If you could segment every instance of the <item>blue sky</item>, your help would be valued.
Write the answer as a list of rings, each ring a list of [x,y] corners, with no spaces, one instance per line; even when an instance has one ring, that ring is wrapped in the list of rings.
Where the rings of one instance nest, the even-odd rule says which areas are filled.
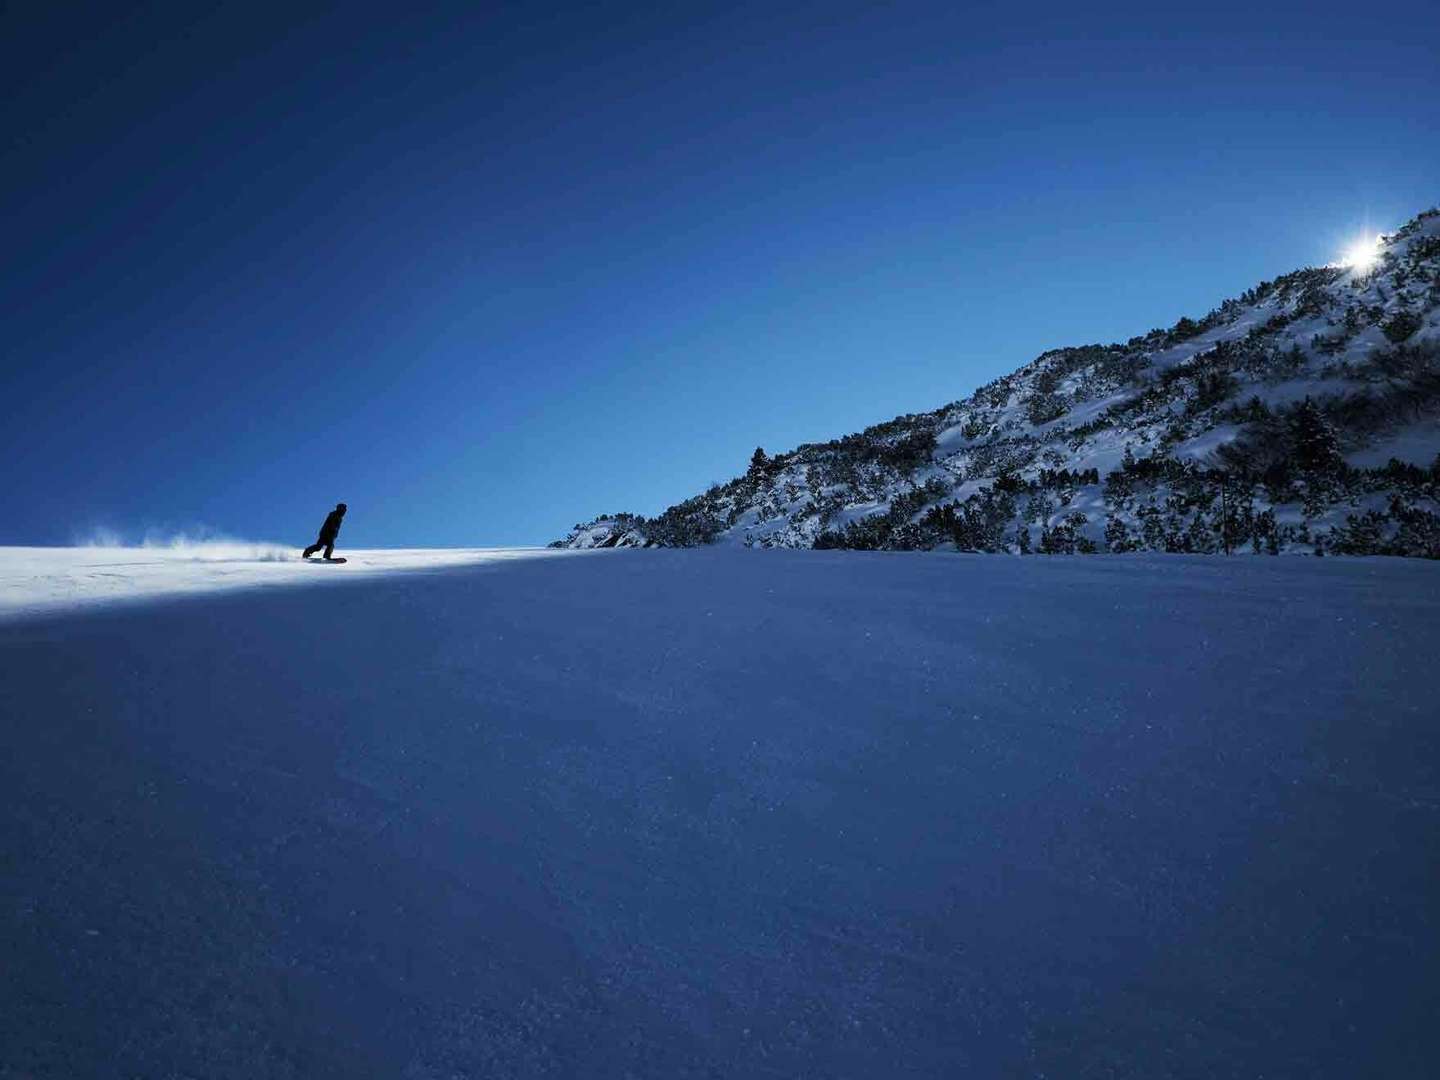
[[[534,5],[355,5],[304,14],[279,6],[23,6],[0,14],[0,227],[0,351],[0,544],[66,543],[101,526],[125,535],[195,529],[304,544],[338,498],[352,506],[342,542],[356,547],[543,543],[602,510],[651,513],[743,470],[756,444],[773,452],[942,404],[1058,345],[1117,340],[1207,309],[1265,277],[1330,259],[1361,232],[1391,227],[1440,200],[1440,9],[1431,3],[1208,5],[833,4]]]

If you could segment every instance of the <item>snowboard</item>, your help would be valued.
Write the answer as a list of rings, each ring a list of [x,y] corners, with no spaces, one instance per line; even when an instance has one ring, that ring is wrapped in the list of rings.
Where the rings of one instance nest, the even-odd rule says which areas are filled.
[[[320,558],[308,558],[303,561],[315,563],[322,563],[343,564],[349,561],[344,557],[336,557],[328,559]]]

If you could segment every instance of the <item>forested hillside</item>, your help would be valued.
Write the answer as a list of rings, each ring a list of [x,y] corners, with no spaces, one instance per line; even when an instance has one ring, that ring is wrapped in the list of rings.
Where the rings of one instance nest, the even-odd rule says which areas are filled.
[[[771,547],[957,550],[1013,553],[1213,552],[1385,554],[1440,558],[1440,211],[1430,210],[1377,242],[1373,260],[1297,271],[1256,286],[1198,319],[1188,317],[1120,344],[1078,346],[1047,351],[1023,368],[933,412],[901,416],[856,434],[771,455],[758,448],[744,474],[651,517],[612,513],[578,526],[554,547],[690,546],[719,542]]]

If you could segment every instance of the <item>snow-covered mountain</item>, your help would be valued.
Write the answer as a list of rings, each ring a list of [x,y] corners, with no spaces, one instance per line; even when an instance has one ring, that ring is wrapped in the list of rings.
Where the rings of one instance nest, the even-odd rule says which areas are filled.
[[[996,552],[1242,551],[1413,555],[1440,558],[1440,210],[1430,210],[1377,242],[1373,254],[1348,265],[1304,269],[1260,284],[1197,320],[1189,318],[1122,343],[1049,350],[1021,369],[933,412],[902,416],[853,435],[771,456],[758,449],[746,473],[652,517],[614,513],[578,526],[556,547],[692,546],[720,541],[748,546],[886,549],[952,548]]]

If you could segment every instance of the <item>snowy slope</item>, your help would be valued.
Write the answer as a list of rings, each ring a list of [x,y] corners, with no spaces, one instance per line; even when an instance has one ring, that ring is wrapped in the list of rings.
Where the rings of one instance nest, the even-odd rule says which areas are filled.
[[[554,555],[542,549],[413,549],[345,550],[345,566],[301,559],[298,550],[273,545],[228,542],[149,547],[0,548],[0,619],[26,614],[156,598],[281,585],[330,583],[384,573],[431,570],[455,566]]]
[[[904,416],[842,439],[756,460],[745,474],[647,520],[633,515],[606,516],[578,526],[557,547],[684,546],[713,542],[792,547],[919,548],[950,546],[982,551],[1221,551],[1327,551],[1440,556],[1440,212],[1430,211],[1378,242],[1374,265],[1307,269],[1259,285],[1197,320],[1185,319],[1122,344],[1056,349],[961,401],[929,413]]]
[[[1029,559],[711,549],[511,559],[359,577],[299,566],[285,584],[0,619],[0,791],[0,1076],[492,1080],[541,1077],[1282,1077],[1419,1080],[1440,1057],[1436,971],[1440,781],[1433,671],[1440,644],[1440,566],[1403,560]],[[191,584],[231,566],[191,566]]]

